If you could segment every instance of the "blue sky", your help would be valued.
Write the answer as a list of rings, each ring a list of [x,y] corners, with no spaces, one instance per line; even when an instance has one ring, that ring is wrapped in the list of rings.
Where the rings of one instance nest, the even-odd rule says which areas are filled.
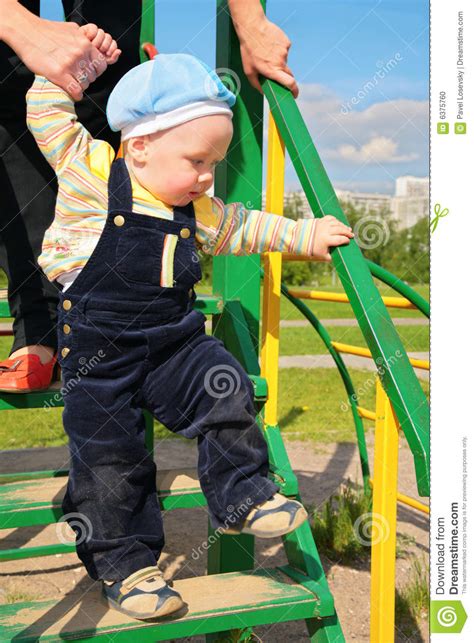
[[[337,187],[366,191],[393,192],[395,177],[402,175],[428,176],[429,0],[354,0],[349,2],[322,0],[268,0],[267,15],[283,29],[292,41],[289,63],[301,88],[298,102],[331,179]],[[161,52],[183,51],[194,54],[213,66],[215,53],[215,0],[156,0],[156,44]],[[60,0],[42,0],[42,12],[46,17],[61,19]],[[287,188],[295,188],[298,184],[292,168],[287,168]]]

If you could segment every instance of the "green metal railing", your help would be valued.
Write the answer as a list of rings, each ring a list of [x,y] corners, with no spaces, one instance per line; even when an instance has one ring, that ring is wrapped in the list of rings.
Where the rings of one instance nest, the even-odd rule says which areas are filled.
[[[410,363],[403,345],[371,275],[370,268],[356,243],[353,239],[348,245],[332,248],[332,260],[354,311],[358,323],[377,366],[383,386],[389,397],[413,455],[417,478],[418,491],[421,496],[429,496],[429,409],[427,399]],[[289,90],[270,80],[260,77],[261,85],[282,138],[314,215],[320,217],[331,214],[347,224],[348,223],[294,98]]]
[[[358,397],[348,369],[339,351],[335,349],[329,333],[323,324],[304,301],[292,295],[285,284],[281,282],[281,292],[307,319],[320,337],[334,361],[345,387],[355,427],[365,493],[370,493],[371,488],[370,481],[370,471],[363,422],[358,410]],[[367,261],[372,274],[411,301],[421,313],[429,317],[430,310],[429,303],[418,293],[407,284],[385,269],[373,262]],[[262,279],[264,274],[261,268]]]

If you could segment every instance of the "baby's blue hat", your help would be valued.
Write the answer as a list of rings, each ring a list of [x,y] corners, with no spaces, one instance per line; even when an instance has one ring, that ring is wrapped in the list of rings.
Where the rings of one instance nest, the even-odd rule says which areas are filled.
[[[191,55],[179,53],[177,54],[159,54],[152,59],[133,68],[122,77],[109,96],[106,111],[108,122],[112,130],[122,132],[122,140],[166,129],[199,117],[214,114],[225,114],[232,118],[232,108],[237,98],[222,82],[216,73],[202,61]]]

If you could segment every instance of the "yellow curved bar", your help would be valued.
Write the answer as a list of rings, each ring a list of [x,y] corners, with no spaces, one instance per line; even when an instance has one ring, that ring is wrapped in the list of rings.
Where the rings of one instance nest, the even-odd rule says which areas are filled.
[[[262,319],[262,344],[260,356],[261,368],[261,374],[266,379],[268,387],[268,395],[264,412],[264,426],[275,426],[278,422],[277,412],[278,394],[278,368],[281,284],[281,272],[282,264],[281,253],[275,252],[263,254],[264,277]],[[275,214],[283,214],[284,200],[284,178],[285,148],[271,113],[269,119],[266,196],[266,209]]]
[[[358,406],[357,409],[358,413],[360,417],[376,421],[376,413],[362,407]]]
[[[397,492],[397,501],[401,503],[412,507],[426,514],[430,515],[430,508],[426,505],[415,499],[402,493]],[[369,479],[369,482],[372,488],[373,486],[373,479]]]
[[[363,357],[372,358],[370,350],[366,348],[345,344],[333,341],[331,344],[337,351],[342,353],[351,354]],[[430,365],[428,360],[423,360],[415,358],[409,358],[410,363],[413,367],[418,368],[425,370],[429,370]]]
[[[342,293],[331,292],[310,290],[301,290],[289,289],[289,293],[296,298],[305,299],[309,299],[321,301],[329,301],[339,303],[349,303],[349,300],[346,294]],[[402,309],[417,309],[415,305],[411,303],[407,298],[397,297],[386,296],[381,298],[387,307]]]
[[[430,508],[426,505],[411,497],[401,493],[397,491],[397,501],[412,507],[420,511],[429,515],[430,513]]]

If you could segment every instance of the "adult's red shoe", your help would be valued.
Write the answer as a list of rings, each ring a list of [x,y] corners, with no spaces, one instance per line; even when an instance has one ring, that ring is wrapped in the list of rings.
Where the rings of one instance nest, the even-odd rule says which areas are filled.
[[[24,354],[17,357],[8,359],[0,362],[0,392],[23,393],[37,391],[46,389],[50,386],[54,375],[58,370],[54,368],[58,361],[55,354],[49,362],[42,364],[39,356],[35,354]]]

